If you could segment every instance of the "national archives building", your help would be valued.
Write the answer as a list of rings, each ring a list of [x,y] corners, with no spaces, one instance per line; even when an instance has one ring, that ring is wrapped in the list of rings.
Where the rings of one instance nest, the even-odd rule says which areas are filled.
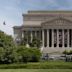
[[[43,53],[46,53],[59,52],[63,52],[65,50],[71,50],[72,48],[72,11],[28,11],[27,13],[22,15],[23,17],[23,22],[22,26],[15,26],[13,27],[14,33],[14,39],[16,43],[20,43],[23,38],[26,37],[27,37],[27,43],[31,42],[35,36],[37,38],[42,42],[41,49]]]

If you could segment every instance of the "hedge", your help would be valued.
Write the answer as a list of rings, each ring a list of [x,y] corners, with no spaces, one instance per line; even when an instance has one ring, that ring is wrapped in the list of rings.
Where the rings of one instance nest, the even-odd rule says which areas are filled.
[[[0,69],[22,69],[20,68],[25,69],[72,69],[72,62],[36,62],[38,63],[34,63],[20,64],[8,64],[0,65]]]

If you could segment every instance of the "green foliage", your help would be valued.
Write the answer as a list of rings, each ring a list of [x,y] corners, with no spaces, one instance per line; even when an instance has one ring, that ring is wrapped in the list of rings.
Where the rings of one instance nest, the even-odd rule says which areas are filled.
[[[15,46],[13,41],[12,37],[8,35],[1,31],[0,32],[0,63],[13,63],[14,56],[13,54],[14,50],[13,52]]]
[[[13,51],[14,53],[13,48],[7,48],[3,49],[5,48],[0,48],[0,63],[4,64],[13,63],[15,58],[13,57],[15,57]]]
[[[68,62],[72,62],[72,58],[71,53],[72,55],[72,50],[68,51],[66,50],[62,53],[65,54],[65,61]]]
[[[66,49],[63,53],[64,54],[68,54],[69,53]]]
[[[41,54],[39,49],[35,48],[29,48],[22,46],[15,46],[13,41],[12,37],[4,33],[5,32],[0,31],[0,63],[9,64],[9,63],[13,63],[16,62],[14,63],[19,62],[26,62],[24,63],[31,62],[29,61],[35,62],[39,61]]]
[[[19,46],[16,51],[19,62],[28,62],[29,58],[29,54],[30,55],[27,48],[22,46]]]
[[[10,64],[0,65],[0,69],[25,69],[23,68],[28,69],[72,69],[72,62],[68,62],[56,61],[50,61],[48,62],[42,62],[32,63],[28,63],[24,64],[26,63],[22,64],[24,63],[16,64]]]
[[[39,40],[39,39],[34,37],[32,41],[32,43],[29,39],[28,41],[27,38],[30,39],[30,37],[26,36],[22,39],[21,45],[22,45],[26,46],[26,44],[29,44],[30,47],[35,47],[40,48],[41,44],[41,40]]]
[[[7,48],[5,47],[10,47],[14,46],[14,43],[12,37],[8,35],[1,31],[0,32],[0,47]]]
[[[27,37],[24,37],[22,40],[20,45],[24,45],[24,47],[27,43]]]
[[[68,51],[66,49],[63,53],[63,54],[67,54],[68,55],[72,54],[72,50]]]
[[[38,62],[40,58],[41,54],[39,49],[33,48],[27,48],[23,46],[18,46],[20,47],[15,47],[11,48],[13,47],[7,48],[2,48],[1,46],[0,51],[0,63],[3,64],[15,63],[18,62],[16,63],[20,62],[19,63],[23,62],[21,63],[25,62],[23,63],[32,62]]]
[[[71,49],[69,53],[72,54],[72,50]]]
[[[38,47],[38,49],[41,45],[41,41],[39,39],[35,38],[32,40],[31,47]]]
[[[0,72],[72,72],[72,70],[70,69],[0,69]]]
[[[0,47],[0,64],[3,60],[3,57],[5,53],[4,48]]]
[[[21,62],[25,62],[25,63],[30,61],[35,62],[39,61],[41,54],[39,50],[40,49],[34,48],[27,48],[23,46],[19,46],[16,51],[18,56],[17,56],[19,61]]]
[[[30,50],[29,48],[29,52],[31,52],[31,61],[34,62],[38,62],[40,60],[41,54],[39,49],[35,48],[31,48]]]

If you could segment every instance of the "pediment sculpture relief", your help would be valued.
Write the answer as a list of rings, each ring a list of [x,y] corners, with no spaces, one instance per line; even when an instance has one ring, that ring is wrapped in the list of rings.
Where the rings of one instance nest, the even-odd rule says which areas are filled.
[[[58,25],[60,25],[58,26],[63,25],[72,25],[72,21],[68,19],[60,17],[58,18],[56,18],[42,23],[42,26],[55,25],[53,26]]]

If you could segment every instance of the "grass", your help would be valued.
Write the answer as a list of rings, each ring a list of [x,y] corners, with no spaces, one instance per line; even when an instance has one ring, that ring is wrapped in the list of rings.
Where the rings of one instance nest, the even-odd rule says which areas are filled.
[[[72,70],[70,69],[0,69],[0,72],[72,72]]]

